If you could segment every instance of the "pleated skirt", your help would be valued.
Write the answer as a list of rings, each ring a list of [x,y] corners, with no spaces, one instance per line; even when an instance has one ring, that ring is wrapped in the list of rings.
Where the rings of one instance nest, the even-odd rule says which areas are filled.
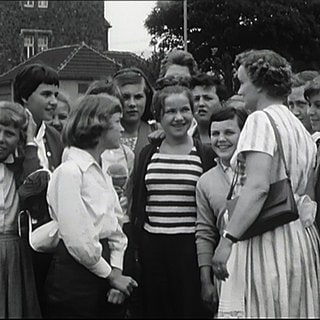
[[[35,283],[30,250],[25,240],[20,238],[16,235],[0,235],[0,318],[41,318],[40,308],[39,307]]]
[[[273,230],[247,240],[239,242],[233,245],[231,254],[227,264],[229,278],[225,281],[219,281],[218,285],[219,295],[219,303],[218,318],[320,318],[320,243],[318,231],[314,225],[305,229],[299,219],[288,224],[279,227]]]

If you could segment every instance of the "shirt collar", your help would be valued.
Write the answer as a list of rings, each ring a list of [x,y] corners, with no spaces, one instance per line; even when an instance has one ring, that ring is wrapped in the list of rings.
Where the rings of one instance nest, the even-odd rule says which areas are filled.
[[[219,164],[224,172],[225,172],[229,169],[230,171],[231,167],[232,166],[228,166],[224,165],[219,157],[216,157],[214,160]]]
[[[6,164],[10,164],[14,163],[14,156],[11,154],[2,162]]]
[[[44,120],[41,124],[41,125],[35,138],[36,141],[40,141],[44,138],[46,127]]]
[[[63,152],[62,159],[63,163],[64,162],[68,160],[72,160],[77,163],[80,168],[83,172],[87,171],[90,166],[93,165],[100,167],[93,157],[90,153],[82,149],[72,146],[70,147],[66,147]]]

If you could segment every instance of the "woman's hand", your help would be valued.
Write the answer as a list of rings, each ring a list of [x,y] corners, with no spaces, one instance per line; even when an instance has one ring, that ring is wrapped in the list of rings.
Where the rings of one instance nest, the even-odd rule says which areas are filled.
[[[215,275],[217,279],[225,281],[229,276],[226,265],[231,253],[232,248],[232,244],[231,240],[225,238],[221,238],[219,243],[215,251],[214,255],[212,259],[212,267],[214,274]]]
[[[129,297],[133,290],[133,289],[138,286],[137,282],[132,278],[130,276],[126,276],[122,275],[121,269],[113,268],[110,274],[107,279],[108,279],[109,283],[112,288],[117,289]]]
[[[117,289],[112,288],[108,291],[107,295],[107,299],[109,303],[116,304],[122,304],[125,300],[126,297],[124,293],[123,293]]]

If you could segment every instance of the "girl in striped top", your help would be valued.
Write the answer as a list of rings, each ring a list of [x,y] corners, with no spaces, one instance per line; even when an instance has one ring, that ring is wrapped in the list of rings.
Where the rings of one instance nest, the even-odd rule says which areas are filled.
[[[243,96],[246,108],[252,110],[240,135],[237,148],[231,160],[231,166],[235,169],[237,161],[241,162],[245,167],[243,183],[238,192],[239,198],[232,217],[228,219],[222,236],[213,256],[213,270],[216,277],[220,280],[218,317],[271,318],[320,318],[319,300],[320,296],[320,281],[319,235],[314,223],[315,203],[309,198],[313,194],[309,190],[313,168],[315,163],[316,148],[311,136],[297,118],[282,103],[291,90],[291,68],[287,61],[275,52],[268,50],[253,50],[239,55],[235,62],[238,66],[237,76],[240,82],[239,94]],[[277,227],[247,240],[237,241],[257,217],[268,194],[270,184],[285,178],[285,172],[273,128],[266,114],[267,113],[272,117],[280,134],[286,161],[290,174],[292,188],[299,213],[299,219]]]
[[[187,133],[193,118],[193,99],[190,90],[186,87],[179,85],[169,85],[158,91],[155,95],[153,103],[155,117],[160,123],[165,133],[165,139],[157,145],[148,145],[142,151],[135,170],[133,209],[133,214],[139,235],[139,249],[142,271],[142,286],[144,306],[144,315],[148,318],[195,318],[204,316],[200,302],[200,286],[195,243],[195,229],[196,213],[195,190],[196,184],[201,174],[214,164],[213,151],[204,147]]]

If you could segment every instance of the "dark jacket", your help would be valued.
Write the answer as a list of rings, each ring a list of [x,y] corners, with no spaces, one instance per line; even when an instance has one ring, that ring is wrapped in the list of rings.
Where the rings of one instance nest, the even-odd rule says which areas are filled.
[[[146,205],[147,191],[145,183],[145,178],[147,167],[153,154],[156,152],[158,146],[160,146],[161,142],[156,143],[158,144],[149,144],[143,148],[138,159],[135,163],[133,181],[134,181],[133,188],[132,218],[133,225],[136,245],[139,238],[140,231],[142,231],[146,216],[145,207]],[[216,156],[212,148],[202,145],[198,139],[193,139],[198,154],[200,158],[202,163],[203,171],[205,172],[216,165],[214,159]]]
[[[45,135],[44,138],[44,142],[49,163],[49,170],[53,173],[54,169],[60,165],[62,156],[63,149],[63,145],[60,133],[54,128],[50,125],[46,125]]]

